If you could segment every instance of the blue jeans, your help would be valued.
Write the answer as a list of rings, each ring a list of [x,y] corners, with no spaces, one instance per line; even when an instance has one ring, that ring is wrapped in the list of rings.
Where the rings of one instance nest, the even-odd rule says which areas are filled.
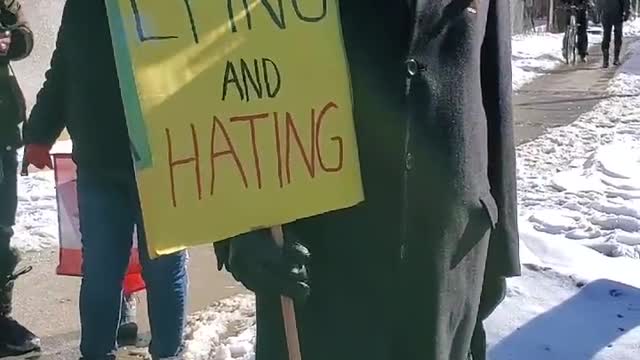
[[[175,356],[182,350],[187,290],[186,253],[182,252],[150,260],[148,255],[139,199],[135,180],[132,173],[130,180],[100,176],[78,169],[78,200],[83,249],[83,276],[80,293],[81,339],[81,352],[84,359],[89,360],[113,359],[117,348],[116,343],[121,305],[123,280],[128,266],[134,228],[138,231],[139,250],[143,276],[147,287],[147,297],[152,338],[149,350],[154,359]]]

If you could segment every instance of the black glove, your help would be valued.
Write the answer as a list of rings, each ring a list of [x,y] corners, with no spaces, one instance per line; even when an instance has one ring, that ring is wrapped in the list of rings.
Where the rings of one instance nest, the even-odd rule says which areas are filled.
[[[625,12],[624,15],[624,20],[625,22],[629,20],[630,18],[630,12]]]
[[[298,302],[303,301],[308,297],[310,291],[306,266],[310,259],[310,254],[307,248],[302,245],[285,227],[285,240],[283,248],[279,248],[274,241],[268,229],[254,231],[214,244],[215,251],[218,263],[218,270],[224,268],[231,273],[236,280],[240,282],[248,289],[259,295],[284,295],[293,299]]]

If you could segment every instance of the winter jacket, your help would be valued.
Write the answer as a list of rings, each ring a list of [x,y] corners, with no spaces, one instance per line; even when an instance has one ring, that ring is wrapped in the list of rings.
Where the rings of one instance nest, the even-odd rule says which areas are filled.
[[[512,112],[510,10],[509,0],[474,1],[470,0],[370,0],[365,7],[359,1],[339,1],[345,45],[351,72],[355,122],[366,201],[355,207],[302,220],[286,226],[310,249],[312,259],[309,266],[311,294],[307,303],[296,308],[304,360],[466,360],[477,317],[484,274],[493,279],[519,275],[514,132]],[[257,360],[287,360],[279,298],[257,293]]]
[[[51,144],[55,142],[65,125],[73,142],[73,157],[79,168],[110,176],[130,176],[132,171],[132,162],[129,147],[129,141],[105,6],[103,1],[67,0],[64,8],[56,45],[44,84],[38,94],[27,125],[24,130],[25,143]]]
[[[24,97],[17,80],[9,67],[10,61],[20,60],[28,56],[33,48],[33,35],[26,20],[19,0],[0,0],[0,31],[10,30],[12,40],[7,56],[0,56],[0,150],[13,150],[20,146],[21,140],[18,126],[26,119],[26,106]]]
[[[612,24],[619,23],[623,22],[626,15],[630,13],[630,4],[629,0],[600,0],[599,5],[599,9],[601,13],[601,19],[602,23],[608,23]]]

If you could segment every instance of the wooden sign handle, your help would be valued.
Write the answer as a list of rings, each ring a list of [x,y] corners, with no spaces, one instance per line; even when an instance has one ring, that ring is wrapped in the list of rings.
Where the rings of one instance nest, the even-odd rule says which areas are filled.
[[[288,351],[289,355],[289,360],[302,360],[299,340],[296,320],[294,303],[292,299],[281,295],[281,305]],[[280,247],[284,247],[284,236],[282,226],[275,226],[271,228],[272,236],[276,244]]]

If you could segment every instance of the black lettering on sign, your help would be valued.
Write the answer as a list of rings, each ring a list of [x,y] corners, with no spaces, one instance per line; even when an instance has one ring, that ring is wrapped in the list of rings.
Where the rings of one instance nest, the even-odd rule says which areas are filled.
[[[269,0],[260,0],[261,4],[266,10],[274,23],[281,29],[286,29],[284,10],[282,0],[277,0],[278,9],[277,13],[273,6]],[[234,14],[233,0],[227,0],[227,4],[228,18],[229,22],[232,32],[238,32]],[[242,0],[243,4],[244,17],[246,17],[248,30],[252,30],[252,22],[251,11],[248,5],[247,0]]]
[[[130,0],[130,4],[133,12],[136,24],[137,33],[138,35],[139,41],[143,42],[153,40],[162,40],[175,39],[179,36],[157,36],[153,35],[153,36],[146,35],[143,27],[142,20],[138,7],[137,0]],[[189,0],[184,0],[187,1]]]
[[[222,101],[226,100],[227,95],[228,91],[228,84],[235,84],[237,90],[241,100],[244,100],[244,93],[239,81],[235,68],[232,62],[227,61],[224,78],[223,85],[223,92]]]
[[[260,60],[254,59],[251,67],[251,63],[241,58],[238,69],[231,61],[227,61],[223,81],[222,100],[225,101],[229,92],[229,85],[234,85],[241,100],[249,102],[252,98],[252,92],[254,95],[253,99],[262,99],[266,97],[273,98],[277,96],[281,88],[282,81],[280,72],[275,62],[267,58],[263,58]],[[242,83],[239,78],[239,73],[242,78]]]
[[[232,32],[238,32],[237,26],[235,22],[235,14],[233,6],[233,0],[227,0],[227,4],[228,18],[229,22]],[[248,29],[251,30],[252,28],[252,22],[251,15],[247,1],[248,0],[242,0],[243,6],[244,16],[246,16]]]
[[[273,61],[267,58],[262,59],[263,70],[263,74],[266,85],[267,95],[271,98],[276,97],[280,90],[281,84],[281,76],[277,66]],[[268,65],[271,65],[271,67],[275,73],[275,77],[276,83],[275,88],[272,88],[271,76],[268,70]]]
[[[276,26],[283,30],[287,29],[286,25],[285,10],[283,4],[283,0],[260,0],[261,7],[264,8]],[[302,21],[312,23],[318,22],[322,20],[327,16],[328,10],[328,0],[320,0],[321,7],[320,14],[316,15],[308,15],[309,10],[305,11],[302,10],[298,0],[290,0],[294,11],[299,19]],[[234,0],[227,0],[227,8],[229,25],[232,32],[238,32],[238,28],[236,22],[234,7]],[[242,0],[243,12],[241,18],[246,18],[248,31],[253,29],[252,18],[251,10],[246,0]]]
[[[193,12],[191,6],[191,0],[184,0],[184,2],[191,27],[193,39],[196,44],[199,43],[199,38],[196,24],[195,23]]]
[[[327,0],[321,0],[322,2],[322,12],[320,15],[313,17],[315,16],[308,16],[304,15],[300,9],[299,2],[299,0],[292,0],[292,4],[295,12],[299,19],[306,22],[318,22],[325,18],[327,14]]]
[[[279,18],[269,0],[261,0],[262,4],[268,12],[274,23],[281,29],[286,29],[286,25],[285,21],[283,5],[282,4],[282,0],[278,0]]]
[[[242,76],[244,84],[246,96],[246,101],[249,102],[250,100],[250,91],[247,80],[249,80],[254,91],[258,99],[262,99],[263,89],[262,84],[259,77],[260,73],[257,59],[254,60],[254,74],[252,74],[250,69],[244,59],[241,59],[241,68]]]

